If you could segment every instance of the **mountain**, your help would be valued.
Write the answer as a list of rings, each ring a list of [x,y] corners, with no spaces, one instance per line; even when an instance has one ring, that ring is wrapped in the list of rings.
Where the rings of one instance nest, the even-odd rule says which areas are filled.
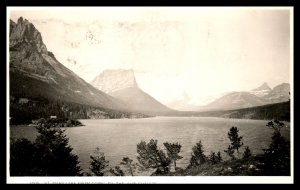
[[[226,110],[252,107],[276,103],[285,102],[289,100],[289,96],[290,86],[288,83],[283,83],[274,87],[273,89],[270,88],[267,83],[263,83],[262,85],[248,92],[235,92],[229,93],[210,103],[204,106],[197,107],[199,111],[216,110]]]
[[[166,105],[171,108],[176,110],[185,111],[195,111],[203,109],[203,106],[208,104],[229,93],[229,92],[215,94],[201,98],[202,99],[191,98],[184,90],[182,94],[182,95],[178,98],[167,103]]]
[[[290,99],[290,84],[286,83],[282,83],[282,84],[275,86],[267,95],[262,98],[264,98],[271,103],[277,103],[287,101]]]
[[[125,70],[119,69],[121,70],[105,70],[99,75],[94,78],[95,79],[91,81],[91,84],[100,90],[106,92],[106,93],[110,93],[131,87],[138,88],[135,78],[133,70]]]
[[[92,80],[91,84],[100,90],[104,91],[110,95],[126,103],[128,109],[131,110],[140,112],[144,113],[157,114],[169,113],[173,111],[140,89],[137,84],[136,81],[133,70],[125,70],[121,69],[119,70],[105,70],[97,76]]]
[[[271,90],[272,90],[266,82],[264,83],[260,86],[257,88],[253,89],[250,93],[251,93],[259,97],[262,97],[268,95]]]
[[[184,92],[181,97],[168,103],[167,106],[174,109],[184,111],[200,111],[225,110],[239,109],[276,103],[285,102],[289,100],[290,84],[286,83],[279,84],[272,89],[265,81],[263,84],[256,88],[250,91],[238,92],[240,91],[232,92],[226,92],[222,94],[215,94],[217,95],[207,97],[206,102],[202,99],[198,101],[193,100]]]
[[[188,92],[183,91],[180,97],[175,100],[173,100],[167,103],[166,105],[171,108],[176,109],[174,110],[189,111],[194,110],[194,107],[191,103],[190,105],[191,100],[190,96],[186,93]]]
[[[27,20],[20,17],[16,23],[10,20],[9,44],[10,62],[9,60],[10,82],[10,93],[11,97],[19,96],[30,97],[36,97],[40,96],[57,100],[76,103],[117,110],[125,109],[125,104],[97,89],[83,80],[74,73],[59,62],[52,53],[48,51],[46,46],[43,42],[41,33],[36,29],[34,25]]]
[[[272,90],[266,82],[265,81],[262,85],[252,90],[253,91],[261,91],[265,90],[269,91]]]
[[[240,108],[244,108],[257,106],[262,105],[264,104],[264,100],[261,98],[252,94],[249,92],[233,92],[228,94],[227,94],[216,100],[211,103],[207,104],[207,105],[202,107],[202,110],[218,110],[216,109],[222,110],[235,109]]]

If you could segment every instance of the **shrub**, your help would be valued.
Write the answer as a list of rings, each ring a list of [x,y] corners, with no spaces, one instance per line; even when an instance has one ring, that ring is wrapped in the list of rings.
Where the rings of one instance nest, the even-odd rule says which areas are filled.
[[[115,168],[111,168],[110,171],[112,173],[116,176],[124,176],[124,174],[123,170],[120,170],[122,169],[118,166],[115,166]]]
[[[141,169],[141,166],[136,163],[132,162],[134,161],[128,157],[124,157],[122,160],[122,162],[120,164],[122,165],[130,171],[128,172],[132,175],[130,176],[134,176],[134,172],[137,168]]]

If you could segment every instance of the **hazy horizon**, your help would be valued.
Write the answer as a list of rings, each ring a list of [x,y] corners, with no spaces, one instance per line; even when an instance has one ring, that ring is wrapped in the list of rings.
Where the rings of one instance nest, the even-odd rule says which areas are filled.
[[[267,82],[271,88],[282,83],[290,83],[290,10],[280,10],[248,8],[193,8],[189,7],[175,8],[118,8],[106,7],[104,8],[75,8],[21,9],[11,10],[10,18],[16,22],[19,17],[29,20],[41,32],[43,40],[49,51],[53,52],[58,60],[85,80],[89,82],[106,69],[133,69],[139,87],[159,101],[165,104],[179,98],[186,93],[196,104],[208,96],[219,94],[230,91],[249,91]]]

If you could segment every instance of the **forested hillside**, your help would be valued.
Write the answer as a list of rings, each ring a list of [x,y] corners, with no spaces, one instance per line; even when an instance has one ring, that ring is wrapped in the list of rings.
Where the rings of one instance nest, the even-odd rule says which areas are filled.
[[[19,95],[17,96],[10,96],[10,124],[14,125],[21,124],[28,124],[32,122],[32,120],[43,118],[48,118],[51,116],[55,116],[62,119],[91,119],[89,118],[98,119],[96,118],[103,119],[126,118],[131,118],[148,117],[145,115],[137,113],[123,112],[102,108],[94,107],[86,105],[81,104],[62,101],[57,100],[49,99],[39,96],[28,98]]]

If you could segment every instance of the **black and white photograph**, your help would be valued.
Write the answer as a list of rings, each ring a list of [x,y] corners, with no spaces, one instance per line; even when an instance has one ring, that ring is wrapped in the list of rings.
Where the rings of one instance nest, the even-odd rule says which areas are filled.
[[[7,183],[278,183],[293,183],[294,172],[293,63],[293,7],[7,7],[7,59],[6,63],[7,83]]]

